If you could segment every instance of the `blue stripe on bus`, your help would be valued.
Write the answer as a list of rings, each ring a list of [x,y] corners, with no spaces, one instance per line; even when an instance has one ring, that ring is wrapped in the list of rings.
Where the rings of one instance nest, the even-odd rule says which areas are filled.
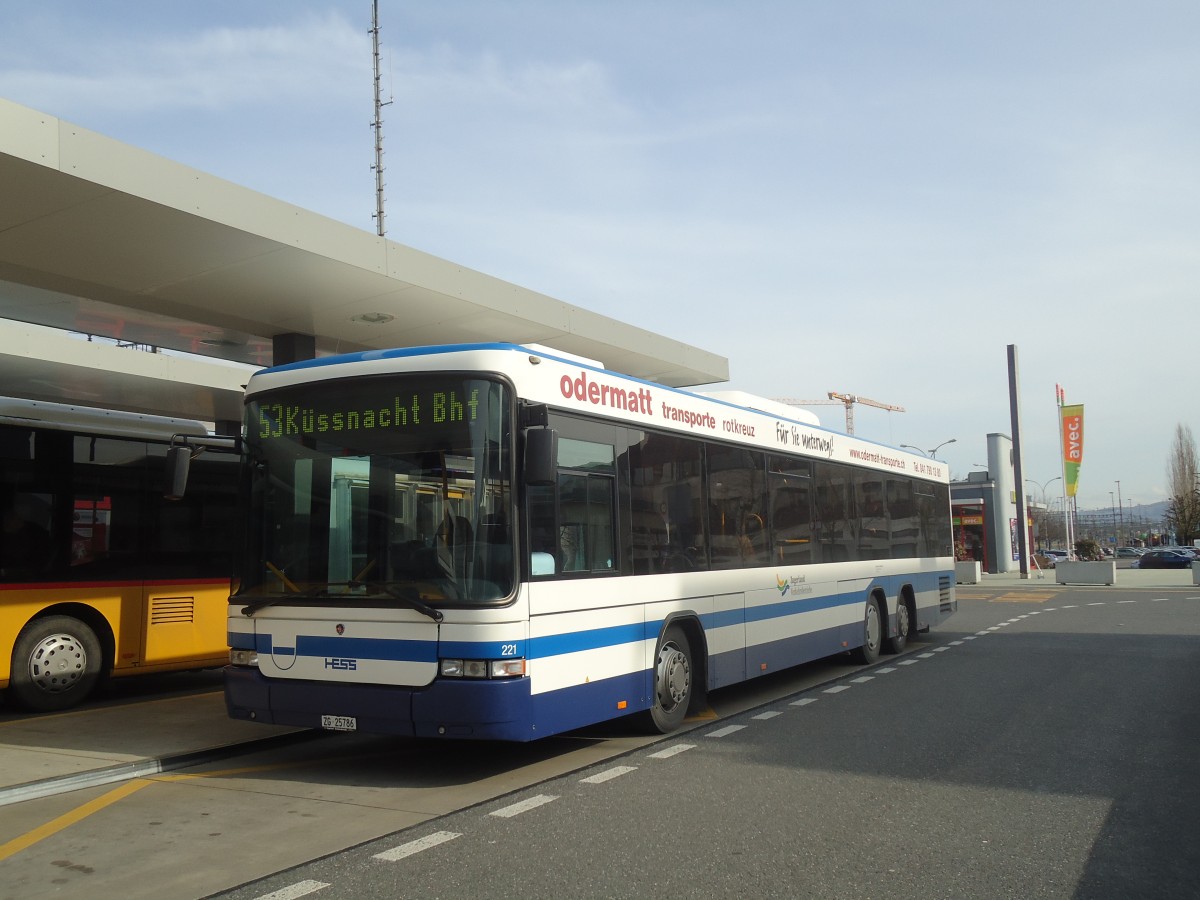
[[[747,622],[759,621],[790,616],[800,613],[864,602],[864,595],[860,592],[833,594],[822,596],[811,596],[756,606],[748,606],[745,610]]]
[[[654,640],[661,631],[662,620],[631,623],[532,638],[528,641],[498,642],[449,641],[445,642],[359,638],[299,636],[297,647],[273,647],[270,634],[253,636],[237,633],[229,633],[231,646],[248,648],[250,640],[257,652],[320,657],[335,656],[396,661],[434,662],[440,657],[498,659],[508,657],[545,658]],[[862,590],[852,592],[800,598],[759,605],[701,614],[700,619],[705,631],[789,617],[862,602],[865,595]],[[516,651],[506,653],[515,643]],[[756,645],[751,645],[746,651],[753,651]]]
[[[419,347],[395,348],[354,352],[319,358],[298,361],[271,367],[266,372],[281,372],[367,361],[447,354],[456,352],[490,350],[521,351],[530,352],[519,345],[509,343],[493,342],[491,343],[469,343]]]
[[[589,650],[606,648],[646,640],[648,632],[652,626],[657,637],[657,627],[650,623],[634,623],[533,638],[529,640],[529,659],[542,658]]]
[[[437,641],[309,636],[301,635],[297,639],[296,653],[300,656],[311,657],[347,657],[376,660],[432,663],[437,661]]]
[[[466,658],[499,659],[508,657],[545,658],[654,640],[662,630],[662,619],[538,637],[525,641],[503,642],[437,641],[309,636],[299,635],[295,647],[273,645],[271,634],[254,635],[253,644],[258,653],[284,656],[325,657],[332,656],[394,661],[434,662],[439,658]],[[825,602],[795,601],[701,615],[701,623],[706,630],[789,616],[851,602],[843,598],[824,598]],[[241,643],[252,636],[230,634]],[[509,650],[515,643],[516,652]]]
[[[520,640],[503,642],[440,641],[439,646],[439,654],[442,658],[485,659],[520,658],[525,656],[525,640]]]

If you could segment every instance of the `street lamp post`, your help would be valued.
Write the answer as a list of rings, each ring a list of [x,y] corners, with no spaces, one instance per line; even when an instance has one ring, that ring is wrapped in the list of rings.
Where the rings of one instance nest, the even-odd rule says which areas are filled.
[[[1117,486],[1118,521],[1119,525],[1118,536],[1118,544],[1120,544],[1120,534],[1124,531],[1123,518],[1123,504],[1121,499],[1120,480],[1116,480],[1115,482]]]
[[[936,459],[935,453],[942,447],[948,444],[956,442],[956,438],[951,438],[939,444],[929,451],[912,445],[902,444],[898,445],[902,448],[914,450],[928,456],[930,459]]]
[[[1042,514],[1041,519],[1045,520],[1048,509],[1046,502],[1046,490],[1049,484],[1057,480],[1061,480],[1062,475],[1051,478],[1044,482],[1038,482],[1033,479],[1025,479],[1026,483],[1029,483],[1039,487],[1041,496]]]

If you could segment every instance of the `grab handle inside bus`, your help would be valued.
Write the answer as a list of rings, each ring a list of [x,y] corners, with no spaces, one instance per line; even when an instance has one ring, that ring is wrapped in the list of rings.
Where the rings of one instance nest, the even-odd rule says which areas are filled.
[[[525,482],[529,485],[553,485],[556,479],[558,434],[556,430],[548,428],[531,429],[526,432],[524,467]]]

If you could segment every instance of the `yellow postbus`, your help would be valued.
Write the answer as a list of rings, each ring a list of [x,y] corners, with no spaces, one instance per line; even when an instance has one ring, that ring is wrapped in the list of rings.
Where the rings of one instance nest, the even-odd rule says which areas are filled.
[[[233,453],[203,452],[192,462],[188,497],[177,501],[164,499],[166,455],[174,436],[202,442],[212,437],[200,422],[0,397],[0,685],[7,705],[35,711],[60,710],[77,704],[108,677],[221,666],[228,661],[226,614],[230,588],[231,554],[237,538],[237,458]]]

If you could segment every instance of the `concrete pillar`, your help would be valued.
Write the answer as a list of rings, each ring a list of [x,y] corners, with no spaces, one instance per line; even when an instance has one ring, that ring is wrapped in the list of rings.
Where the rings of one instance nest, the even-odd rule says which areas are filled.
[[[992,532],[995,536],[997,555],[995,562],[995,572],[1019,571],[1021,562],[1014,560],[1013,523],[1017,517],[1012,440],[1008,435],[992,433],[987,435],[988,459],[988,470],[995,486],[991,514]]]
[[[273,336],[273,365],[280,365],[315,358],[315,336],[296,333],[286,333]]]

